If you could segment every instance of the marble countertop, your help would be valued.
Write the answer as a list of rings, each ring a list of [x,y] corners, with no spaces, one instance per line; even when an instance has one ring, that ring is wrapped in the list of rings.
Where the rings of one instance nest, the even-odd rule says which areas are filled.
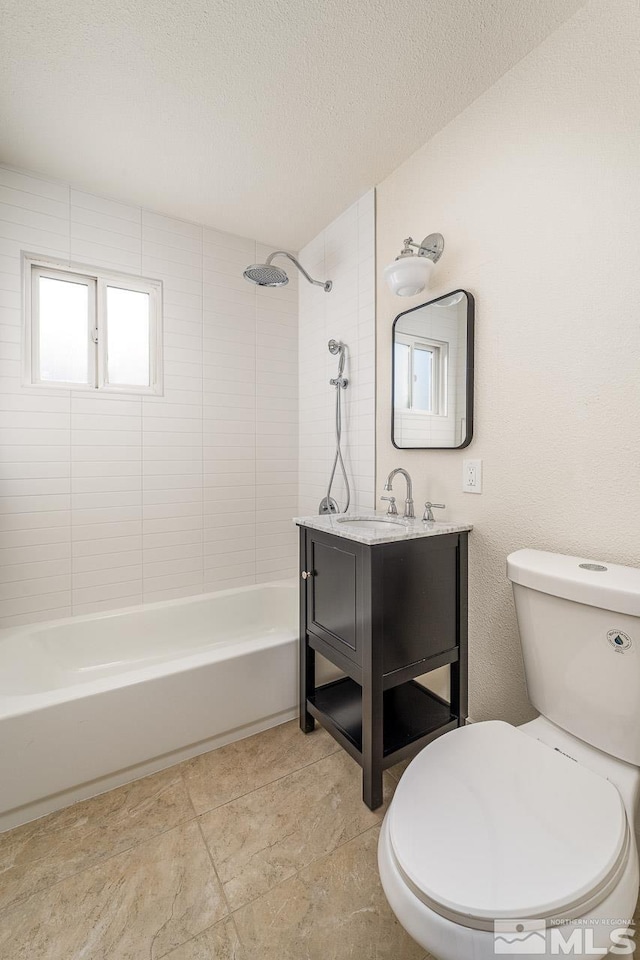
[[[339,514],[317,515],[294,518],[296,525],[307,527],[361,543],[371,545],[470,531],[474,528],[471,523],[447,521],[423,521],[419,519],[404,520],[402,517],[388,518],[386,513],[376,512],[372,510],[362,510],[355,514]],[[396,523],[390,523],[388,519],[394,519]]]

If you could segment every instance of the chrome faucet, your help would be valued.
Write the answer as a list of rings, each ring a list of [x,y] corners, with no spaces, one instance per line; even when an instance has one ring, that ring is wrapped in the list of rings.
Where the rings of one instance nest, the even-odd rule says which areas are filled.
[[[387,512],[387,516],[397,516],[398,512],[396,504],[396,498],[392,496],[390,497],[385,497],[383,496],[379,498],[383,501],[389,501],[389,506]]]
[[[384,491],[390,491],[394,488],[392,486],[393,480],[397,474],[401,474],[405,479],[407,487],[407,497],[405,501],[404,518],[415,518],[414,505],[412,494],[412,481],[408,472],[402,468],[397,468],[391,471],[384,486]]]
[[[433,509],[445,509],[447,505],[443,504],[438,504],[427,501],[425,504],[425,508],[423,516],[423,521],[428,522],[433,522],[435,519],[433,512]]]

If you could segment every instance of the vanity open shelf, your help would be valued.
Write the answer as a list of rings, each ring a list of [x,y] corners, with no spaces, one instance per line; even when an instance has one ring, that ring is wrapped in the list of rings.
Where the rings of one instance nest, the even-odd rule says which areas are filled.
[[[436,736],[458,726],[458,717],[451,713],[450,704],[413,680],[383,692],[384,723],[383,728],[383,769],[413,754]],[[362,763],[362,687],[348,676],[316,688],[315,692],[307,701],[307,709],[358,762]]]
[[[410,523],[403,528],[373,524],[371,533],[334,516],[297,519],[300,529],[300,726],[308,734],[318,721],[363,768],[363,799],[372,810],[382,804],[382,775],[385,768],[414,755],[432,739],[464,723],[467,715],[467,538],[470,525]],[[446,702],[415,679],[445,665],[450,665],[450,702]],[[326,684],[316,685],[316,654],[321,654],[341,670],[345,676]]]

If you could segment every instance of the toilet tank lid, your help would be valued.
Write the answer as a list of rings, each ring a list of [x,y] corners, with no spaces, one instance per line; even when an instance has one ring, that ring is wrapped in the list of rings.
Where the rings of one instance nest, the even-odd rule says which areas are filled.
[[[640,617],[640,569],[596,560],[531,549],[523,549],[510,554],[507,559],[507,576],[512,582],[546,594],[611,611]]]

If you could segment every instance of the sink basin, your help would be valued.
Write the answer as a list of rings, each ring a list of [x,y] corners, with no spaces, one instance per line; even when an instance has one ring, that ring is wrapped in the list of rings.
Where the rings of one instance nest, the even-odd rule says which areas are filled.
[[[387,517],[356,517],[343,517],[337,518],[337,523],[344,523],[359,529],[366,529],[371,530],[373,525],[388,524],[406,528],[408,524],[399,518]]]

